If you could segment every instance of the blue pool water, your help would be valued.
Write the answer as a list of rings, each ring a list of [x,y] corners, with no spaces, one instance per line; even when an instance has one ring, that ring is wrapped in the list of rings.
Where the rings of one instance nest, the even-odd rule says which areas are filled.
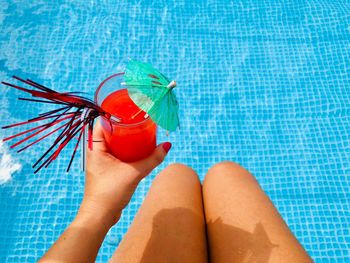
[[[98,255],[97,262],[106,262],[130,224],[156,173],[170,163],[180,162],[193,166],[202,180],[208,168],[216,162],[227,159],[240,163],[254,174],[299,240],[316,262],[350,262],[350,79],[350,1],[241,1],[228,1],[224,4],[213,1],[74,1],[50,1],[0,0],[0,79],[8,82],[13,74],[34,79],[60,91],[84,90],[92,98],[95,89],[102,80],[113,73],[122,71],[129,57],[150,62],[179,84],[176,94],[180,103],[181,130],[166,137],[162,130],[159,134],[159,142],[166,140],[173,142],[173,148],[163,165],[142,182],[118,224],[110,231]],[[2,167],[0,181],[0,262],[34,262],[47,250],[74,217],[83,193],[84,174],[80,170],[79,158],[75,162],[69,174],[64,173],[70,155],[65,155],[39,174],[34,175],[30,166],[49,145],[44,143],[21,154],[10,151],[7,143],[0,145],[0,159]],[[29,118],[45,110],[43,106],[25,103],[15,99],[20,93],[2,86],[0,126]],[[0,130],[2,138],[20,130]]]

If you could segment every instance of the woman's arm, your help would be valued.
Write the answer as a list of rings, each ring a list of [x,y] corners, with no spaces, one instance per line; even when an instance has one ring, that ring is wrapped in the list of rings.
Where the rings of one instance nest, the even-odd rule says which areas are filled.
[[[119,219],[122,211],[129,202],[140,180],[146,176],[157,166],[161,163],[172,145],[168,142],[160,145],[156,148],[151,156],[143,160],[132,163],[123,163],[108,153],[99,122],[94,129],[94,140],[99,142],[94,143],[92,151],[87,151],[87,163],[85,187],[83,200],[76,217],[71,224],[43,257],[39,262],[94,262],[100,247],[108,231]]]
[[[80,215],[78,212],[78,215],[70,225],[48,251],[40,261],[41,262],[94,262],[100,247],[109,228],[104,222],[94,217],[90,216]]]

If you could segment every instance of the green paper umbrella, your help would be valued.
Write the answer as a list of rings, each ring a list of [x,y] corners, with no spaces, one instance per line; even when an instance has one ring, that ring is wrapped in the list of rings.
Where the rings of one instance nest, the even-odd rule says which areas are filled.
[[[179,125],[178,110],[178,103],[175,95],[172,90],[176,85],[175,80],[171,81],[156,69],[149,64],[132,60],[128,64],[124,76],[124,80],[130,97],[137,106],[148,114],[153,121],[166,130],[174,132]]]

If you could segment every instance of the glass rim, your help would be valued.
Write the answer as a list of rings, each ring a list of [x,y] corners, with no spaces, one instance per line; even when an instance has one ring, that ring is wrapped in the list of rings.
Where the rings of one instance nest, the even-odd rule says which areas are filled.
[[[106,82],[115,77],[118,77],[125,74],[125,72],[122,72],[118,73],[111,75],[102,81],[99,85],[95,92],[94,97],[94,101],[98,106],[102,108],[102,107],[98,102],[98,96],[102,87],[103,87]],[[149,120],[150,120],[150,118],[149,116],[143,120],[139,122],[128,124],[118,122],[112,119],[109,119],[113,125],[121,126],[126,127],[138,126],[142,124],[143,124]],[[116,118],[120,118],[112,113],[111,116],[115,117]],[[107,118],[103,116],[102,116],[102,118]],[[111,94],[110,92],[109,94]]]

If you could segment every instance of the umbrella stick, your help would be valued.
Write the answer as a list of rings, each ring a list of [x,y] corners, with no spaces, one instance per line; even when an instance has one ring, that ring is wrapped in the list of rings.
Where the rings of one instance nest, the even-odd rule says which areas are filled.
[[[132,116],[131,119],[133,119],[140,114],[143,110],[141,108],[137,113]],[[147,118],[148,116],[148,114],[144,114],[146,115],[143,117]]]

